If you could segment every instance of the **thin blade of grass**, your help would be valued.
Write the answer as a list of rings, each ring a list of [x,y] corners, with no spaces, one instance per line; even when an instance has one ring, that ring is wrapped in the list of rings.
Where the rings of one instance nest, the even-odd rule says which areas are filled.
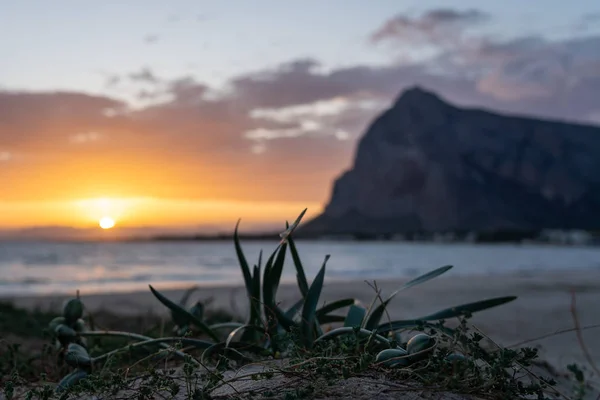
[[[205,323],[189,312],[163,295],[152,287],[150,284],[149,287],[154,296],[164,305],[172,311],[178,315],[178,318],[185,319],[187,323],[193,323],[212,339],[216,341],[219,341],[218,337]]]
[[[327,255],[320,270],[310,286],[305,299],[302,314],[302,319],[300,324],[302,341],[307,348],[311,348],[313,344],[314,325],[316,318],[316,310],[320,295],[323,287],[325,271],[326,271],[326,264],[330,256]]]
[[[393,298],[401,291],[428,281],[446,272],[452,268],[452,266],[445,266],[440,268],[439,268],[422,275],[406,283],[394,292],[381,304],[373,310],[365,321],[364,328],[368,330],[375,329],[380,323],[382,317],[385,312],[386,308]]]

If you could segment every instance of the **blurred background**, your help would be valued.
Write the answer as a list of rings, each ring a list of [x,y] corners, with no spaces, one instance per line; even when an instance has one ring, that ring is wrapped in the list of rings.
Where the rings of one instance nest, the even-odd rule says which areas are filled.
[[[304,208],[309,208],[297,232],[310,276],[315,275],[324,254],[331,253],[331,278],[409,277],[444,264],[456,264],[458,274],[573,270],[577,268],[598,274],[600,262],[596,231],[600,231],[600,7],[596,1],[386,1],[171,1],[85,2],[0,1],[0,295],[63,293],[76,286],[84,292],[143,290],[150,281],[176,287],[190,281],[242,283],[230,236],[239,217],[251,259],[275,246],[273,240]]]

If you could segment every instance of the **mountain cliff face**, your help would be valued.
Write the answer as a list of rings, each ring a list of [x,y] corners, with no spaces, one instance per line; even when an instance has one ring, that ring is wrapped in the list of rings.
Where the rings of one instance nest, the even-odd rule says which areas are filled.
[[[504,116],[477,109],[465,109],[452,106],[430,92],[414,87],[404,92],[392,107],[374,121],[358,144],[353,167],[335,181],[330,201],[323,214],[302,226],[299,234],[342,234],[351,233],[384,234],[410,232],[525,230],[550,229],[600,229],[600,128],[596,127],[518,117]]]

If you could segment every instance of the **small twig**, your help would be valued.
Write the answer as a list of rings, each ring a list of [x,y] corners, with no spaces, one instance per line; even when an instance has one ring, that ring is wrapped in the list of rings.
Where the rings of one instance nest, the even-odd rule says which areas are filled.
[[[512,348],[521,346],[525,344],[533,342],[558,335],[575,331],[578,330],[575,328],[571,328],[567,329],[559,330],[552,333],[546,334],[541,336],[523,341],[506,347],[508,348]],[[600,328],[600,324],[596,324],[592,325],[581,327],[581,331],[592,329]]]
[[[600,371],[594,362],[584,341],[580,325],[576,307],[576,294],[573,289],[571,292],[572,301],[571,302],[571,314],[572,314],[578,341],[586,359],[592,368],[599,377],[600,375]]]
[[[155,339],[141,335],[127,332],[113,331],[96,331],[92,332],[82,332],[78,334],[81,336],[113,336],[126,337],[131,339],[140,340],[140,342],[130,345],[124,348],[114,350],[101,356],[96,357],[93,361],[96,362],[113,355],[119,352],[127,350],[127,349],[155,343],[161,347],[173,352],[173,354],[185,359],[188,355],[179,351],[165,343],[165,341],[180,341],[182,338],[169,338]],[[203,366],[202,364],[192,357],[191,357],[194,363],[199,366]],[[163,343],[160,342],[162,339]]]
[[[374,290],[376,294],[368,308],[365,316],[363,320],[363,321],[367,321],[369,317],[378,298],[380,298],[381,289],[378,288],[376,281],[373,281],[373,284],[367,281],[364,282]]]

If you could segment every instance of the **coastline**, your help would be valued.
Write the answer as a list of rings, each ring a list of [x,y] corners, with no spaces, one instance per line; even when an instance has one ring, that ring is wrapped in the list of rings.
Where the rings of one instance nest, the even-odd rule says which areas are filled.
[[[596,309],[600,303],[600,271],[577,270],[571,271],[541,273],[465,276],[451,276],[441,277],[402,292],[394,299],[389,308],[391,319],[413,319],[449,307],[494,297],[515,295],[519,298],[511,303],[475,314],[471,320],[473,325],[498,344],[506,346],[575,327],[571,310],[571,290],[576,294],[577,312],[580,325],[584,327],[600,323]],[[93,294],[80,293],[88,312],[107,310],[125,316],[154,313],[168,317],[168,310],[148,291]],[[524,346],[539,347],[541,359],[560,369],[573,362],[583,365],[588,364],[575,332],[571,331],[531,342]],[[208,308],[226,310],[231,313],[244,315],[247,302],[244,288],[237,286],[203,286],[192,297],[192,301],[211,299]],[[343,298],[354,297],[367,307],[373,299],[375,292],[365,281],[331,281],[326,280],[320,304]],[[46,310],[59,309],[67,296],[36,296],[8,297],[0,295],[0,301],[10,301],[17,307]],[[592,359],[600,359],[600,336],[594,328],[581,332]],[[300,297],[296,284],[282,284],[277,294],[277,299],[284,307],[292,304]],[[396,289],[405,280],[395,279],[376,282],[384,298]],[[168,289],[158,284],[153,286],[171,299],[179,301],[184,289]]]

